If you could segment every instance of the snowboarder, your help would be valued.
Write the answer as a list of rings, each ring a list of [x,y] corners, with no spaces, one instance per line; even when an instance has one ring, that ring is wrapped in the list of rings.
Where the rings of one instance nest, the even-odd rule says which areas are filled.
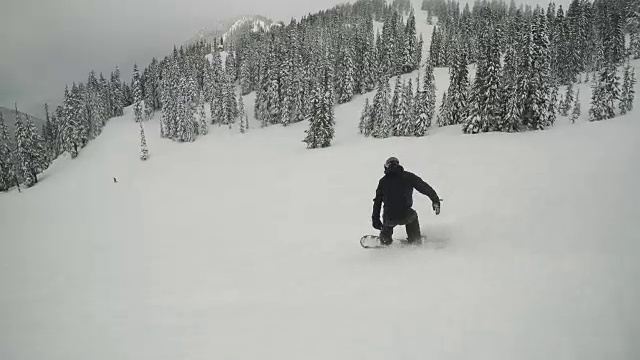
[[[375,229],[380,230],[380,240],[383,245],[389,245],[393,242],[392,237],[394,226],[405,225],[409,243],[419,243],[421,239],[421,232],[417,212],[412,208],[413,204],[412,194],[414,189],[430,198],[432,202],[432,207],[437,216],[440,212],[440,199],[433,188],[416,175],[404,169],[396,157],[389,157],[384,164],[384,176],[379,180],[374,201],[372,219],[372,224]],[[382,203],[384,203],[383,221],[379,220]]]

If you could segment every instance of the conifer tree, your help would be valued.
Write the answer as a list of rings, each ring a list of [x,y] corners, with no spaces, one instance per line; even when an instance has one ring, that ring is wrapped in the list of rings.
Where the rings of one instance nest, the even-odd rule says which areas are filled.
[[[564,100],[561,105],[560,110],[562,116],[567,116],[569,115],[569,111],[574,103],[573,84],[574,83],[570,83],[567,88],[567,91],[565,95]]]
[[[549,96],[548,105],[548,109],[546,117],[547,125],[545,126],[553,126],[557,118],[557,114],[558,110],[557,107],[558,99],[557,101],[558,93],[558,86],[554,82],[551,86]]]
[[[454,51],[453,65],[451,69],[450,80],[450,84],[447,95],[447,111],[440,114],[448,116],[442,119],[445,125],[453,125],[462,123],[463,119],[465,119],[468,108],[468,95],[469,84],[466,58],[462,50],[457,46]]]
[[[403,56],[402,64],[404,71],[402,72],[410,72],[414,70],[419,66],[419,61],[417,65],[416,63],[417,57],[416,57],[418,46],[416,35],[416,22],[414,13],[412,11],[409,16],[404,31],[403,44],[402,48],[403,52],[402,56]]]
[[[391,103],[391,121],[392,125],[391,132],[391,136],[399,136],[401,133],[403,124],[405,120],[406,114],[406,106],[404,102],[404,94],[403,90],[404,85],[401,81],[400,75],[396,79],[394,91]]]
[[[143,126],[142,121],[139,121],[140,129],[141,142],[140,145],[140,159],[144,161],[148,159],[149,155]]]
[[[431,125],[431,120],[428,115],[429,111],[427,97],[426,93],[424,89],[420,89],[419,76],[417,79],[417,88],[414,100],[413,101],[414,107],[413,114],[414,120],[413,131],[412,135],[418,137],[426,135],[427,130]]]
[[[422,61],[422,52],[424,44],[424,41],[422,33],[421,33],[418,40],[414,53],[413,58],[413,62],[412,67],[415,71],[415,69],[419,69]]]
[[[111,75],[110,91],[111,95],[112,113],[112,117],[119,116],[123,116],[123,111],[125,100],[122,84],[120,80],[120,69],[116,66],[115,71]]]
[[[406,82],[403,95],[406,111],[404,125],[401,131],[402,136],[413,136],[415,131],[416,121],[416,116],[414,99],[413,82],[411,78]]]
[[[248,124],[245,121],[246,117],[246,113],[244,103],[243,96],[240,94],[238,97],[238,113],[237,117],[239,122],[241,134],[245,132]]]
[[[538,9],[538,14],[534,15],[532,32],[531,75],[531,80],[529,94],[529,105],[528,112],[524,114],[526,122],[530,129],[535,130],[540,130],[550,125],[548,117],[549,99],[549,91],[550,87],[549,74],[549,45],[546,27],[546,19],[541,10]]]
[[[224,76],[225,79],[223,83],[225,87],[224,92],[224,102],[223,123],[229,125],[229,129],[234,124],[238,115],[238,111],[235,90],[235,85],[231,82],[227,76]]]
[[[521,116],[521,108],[518,103],[518,98],[515,92],[515,88],[510,89],[510,93],[506,93],[506,102],[504,110],[504,115],[502,120],[499,126],[502,132],[517,132],[520,126]]]
[[[430,127],[435,114],[436,108],[436,92],[434,72],[433,64],[428,60],[425,69],[424,82],[423,87],[424,97],[426,104],[427,127]]]
[[[371,117],[373,125],[373,129],[372,136],[376,138],[388,138],[391,134],[391,121],[389,111],[390,107],[389,100],[389,95],[390,91],[389,89],[388,80],[381,79],[379,83],[377,92],[374,98],[371,113]]]
[[[198,133],[201,135],[207,135],[209,130],[207,116],[206,117],[205,105],[204,92],[200,90],[200,94],[198,104],[198,108],[199,126]]]
[[[2,112],[0,112],[0,191],[7,191],[11,187],[12,181],[15,175],[13,171],[14,165],[12,162],[12,157],[8,129],[4,122]]]
[[[248,116],[245,109],[243,97],[241,94],[238,97],[238,111],[239,125],[239,129],[241,133],[245,133],[248,129]]]
[[[371,18],[368,18],[362,34],[362,38],[359,43],[359,47],[358,52],[361,56],[360,61],[357,65],[357,75],[356,92],[361,94],[369,92],[375,89],[376,74],[375,67],[376,66],[374,41],[373,22]]]
[[[347,36],[345,39],[343,36],[343,43],[340,47],[338,58],[338,66],[337,70],[338,72],[336,88],[339,103],[344,103],[349,102],[353,98],[355,85],[355,74],[354,55],[352,49],[352,44],[351,39]]]
[[[578,90],[575,97],[575,104],[574,104],[572,113],[571,118],[570,117],[572,123],[575,124],[576,120],[581,116],[581,107],[579,97],[579,88]]]
[[[620,99],[619,78],[617,74],[616,67],[612,63],[608,63],[599,73],[597,84],[598,88],[593,91],[592,98],[592,102],[593,114],[590,109],[591,121],[610,119],[615,117],[615,102]],[[593,98],[597,95],[597,99]]]
[[[134,64],[132,84],[133,96],[133,102],[134,118],[135,122],[140,122],[144,119],[142,117],[143,115],[142,100],[143,102],[139,71],[138,70],[137,64]]]
[[[640,2],[634,1],[628,1],[628,14],[627,25],[630,36],[630,55],[635,59],[640,59]]]
[[[312,101],[312,107],[310,119],[310,125],[309,129],[305,131],[307,135],[303,142],[307,143],[307,147],[311,149],[316,148],[322,148],[330,146],[335,132],[334,127],[335,123],[334,118],[334,108],[333,91],[331,87],[330,76],[330,69],[325,64],[323,79],[319,81],[317,87],[313,90]]]
[[[481,36],[479,53],[478,66],[469,103],[469,109],[462,128],[463,132],[468,133],[474,133],[500,130],[500,122],[502,118],[502,106],[499,90],[501,88],[500,79],[501,70],[500,65],[500,60],[499,45],[496,39],[498,35],[494,29],[490,34]]]
[[[370,136],[373,130],[372,126],[373,124],[371,120],[371,106],[368,98],[366,97],[364,106],[362,110],[359,125],[359,132],[366,137]]]
[[[34,157],[34,145],[32,142],[32,138],[29,127],[24,124],[16,107],[15,135],[16,153],[20,174],[26,186],[30,187],[36,184],[38,180],[37,177],[36,165]]]
[[[437,122],[438,127],[441,127],[449,125],[448,121],[450,116],[449,114],[450,110],[450,106],[446,90],[443,94],[442,100],[439,109],[439,113],[436,120]]]
[[[635,96],[635,86],[636,82],[635,75],[635,70],[631,66],[628,59],[624,70],[622,91],[621,93],[619,107],[622,115],[624,115],[632,110],[634,102]]]

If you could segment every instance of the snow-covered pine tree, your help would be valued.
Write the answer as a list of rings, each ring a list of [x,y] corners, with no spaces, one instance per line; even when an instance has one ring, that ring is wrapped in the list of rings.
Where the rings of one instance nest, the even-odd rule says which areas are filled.
[[[88,143],[89,139],[89,129],[87,109],[87,93],[86,88],[83,83],[79,83],[77,87],[77,99],[78,103],[77,112],[77,128],[79,143],[79,147],[83,147]]]
[[[533,130],[541,130],[551,125],[547,116],[549,107],[549,91],[550,87],[549,70],[549,44],[546,26],[546,18],[542,10],[538,7],[534,15],[532,33],[531,79],[529,95],[529,112],[525,114],[526,124]]]
[[[574,103],[573,85],[572,81],[567,87],[567,90],[563,101],[560,108],[560,112],[562,116],[567,116],[569,115],[569,111]]]
[[[244,59],[240,64],[240,77],[241,95],[245,95],[249,94],[252,90],[251,76],[249,59]]]
[[[418,40],[413,57],[413,69],[415,70],[420,68],[422,60],[422,52],[424,44],[424,41],[422,33],[421,33]]]
[[[4,122],[2,112],[0,112],[0,191],[6,191],[10,188],[14,178],[14,165],[12,162],[12,157],[8,129]]]
[[[628,7],[627,14],[629,14],[627,21],[627,26],[630,36],[630,48],[629,46],[630,55],[635,59],[640,59],[640,2],[636,1],[628,1]]]
[[[307,147],[311,149],[316,148],[321,148],[330,146],[335,133],[334,127],[335,123],[334,118],[334,104],[333,93],[328,66],[324,66],[324,77],[319,82],[313,91],[312,100],[313,101],[310,119],[310,125],[309,129],[305,131],[307,135],[303,142],[307,143]]]
[[[405,124],[402,131],[404,136],[413,136],[415,131],[416,121],[416,117],[417,115],[415,109],[414,97],[415,95],[413,89],[413,82],[411,78],[409,78],[404,89],[404,98],[406,110]]]
[[[219,52],[217,52],[213,55],[212,68],[211,96],[212,96],[210,104],[211,120],[211,124],[223,125],[225,116],[224,114],[225,104],[225,92],[228,88],[225,82],[226,77],[223,70],[221,57]]]
[[[518,96],[518,59],[514,44],[508,44],[505,51],[504,64],[501,81],[502,87],[502,97],[501,101],[504,106],[502,111],[504,115],[498,122],[498,127],[499,131],[510,132],[514,132],[518,130],[520,126],[522,111],[522,105],[519,101]]]
[[[404,86],[403,82],[401,80],[400,76],[397,76],[393,94],[390,106],[391,124],[392,124],[391,131],[391,136],[399,136],[401,132],[401,129],[405,119],[406,113],[406,107],[404,101],[404,94],[402,90]]]
[[[620,99],[620,79],[618,76],[616,66],[609,62],[600,72],[597,84],[599,85],[599,89],[593,92],[598,95],[598,99],[594,100],[599,104],[595,105],[592,100],[592,105],[597,108],[592,120],[605,120],[615,117],[615,102]]]
[[[441,53],[441,46],[442,48],[441,39],[440,29],[438,26],[434,26],[431,39],[429,54],[429,60],[433,65],[434,67],[438,67],[443,66],[442,60],[440,55]]]
[[[417,83],[416,88],[416,93],[413,102],[414,105],[413,108],[414,123],[412,127],[413,131],[412,136],[420,137],[426,135],[427,130],[431,124],[431,120],[428,116],[429,111],[426,92],[420,88],[420,77],[418,76],[416,80]]]
[[[233,49],[232,51],[231,49],[227,54],[225,61],[225,72],[230,82],[235,84],[236,78],[236,60]]]
[[[411,11],[406,24],[404,31],[403,44],[402,48],[403,52],[402,57],[402,65],[403,73],[407,73],[417,69],[416,63],[416,55],[418,46],[417,42],[416,33],[416,23],[415,16],[413,11]]]
[[[237,119],[239,123],[241,132],[242,134],[247,128],[247,124],[245,123],[246,113],[243,97],[240,93],[238,96],[237,117]]]
[[[480,43],[479,56],[476,74],[473,87],[470,98],[468,115],[465,119],[462,129],[464,133],[474,133],[500,130],[500,123],[502,116],[502,110],[503,106],[499,90],[501,89],[500,78],[501,73],[499,44],[497,40],[499,36],[498,30],[492,29],[489,34],[483,34],[480,38]]]
[[[144,161],[148,159],[149,155],[149,153],[146,141],[143,125],[142,121],[139,121],[140,131],[141,140],[140,145],[140,159]]]
[[[235,85],[231,82],[226,75],[224,83],[225,87],[224,94],[225,98],[224,109],[224,124],[227,124],[230,129],[235,122],[238,115],[237,100],[236,101]]]
[[[375,89],[375,83],[376,73],[375,69],[376,63],[376,58],[374,42],[373,22],[371,17],[367,17],[366,24],[360,32],[360,38],[358,51],[356,55],[359,60],[357,67],[357,73],[356,78],[358,82],[356,87],[357,93],[363,94],[371,91]]]
[[[425,71],[423,89],[426,103],[427,127],[430,127],[435,115],[436,109],[436,92],[434,71],[433,64],[428,60],[425,66]]]
[[[53,132],[53,126],[51,121],[50,114],[47,103],[45,103],[45,116],[44,123],[42,127],[42,136],[46,153],[47,160],[50,162],[55,159],[54,148],[55,138]]]
[[[575,103],[573,107],[573,109],[570,120],[571,120],[572,124],[575,124],[576,120],[581,116],[581,107],[579,97],[579,88],[578,90],[575,97]]]
[[[204,91],[200,91],[199,99],[198,104],[198,118],[199,126],[198,133],[201,135],[207,135],[209,130],[209,125],[206,114],[205,107]]]
[[[439,112],[436,120],[438,128],[439,127],[443,127],[449,125],[448,123],[450,115],[449,114],[450,110],[450,106],[446,90],[443,94],[442,100],[439,108]]]
[[[65,86],[61,125],[61,131],[62,147],[64,151],[68,151],[73,159],[78,156],[78,147],[80,146],[78,132],[78,120],[79,118],[78,111],[81,105],[78,96],[78,88],[74,82],[71,92]]]
[[[386,138],[391,136],[391,121],[389,113],[390,106],[389,99],[389,92],[388,78],[384,78],[379,81],[378,89],[373,101],[371,113],[371,117],[373,125],[373,129],[372,136],[376,138]]]
[[[469,86],[468,71],[467,66],[466,57],[462,49],[458,45],[454,45],[453,56],[453,62],[450,75],[450,83],[447,95],[447,111],[440,114],[448,117],[443,119],[446,125],[451,125],[460,124],[465,119],[468,108],[468,100],[469,96],[468,92]]]
[[[336,91],[338,98],[338,103],[344,103],[349,102],[353,98],[355,85],[355,68],[354,59],[353,42],[350,36],[346,36],[342,35],[342,43],[339,49],[337,69],[336,86]]]
[[[289,123],[297,123],[304,120],[304,107],[303,103],[304,85],[304,78],[305,74],[302,54],[301,53],[299,34],[297,28],[293,28],[289,33],[289,56],[287,60],[289,69],[288,80],[288,85],[286,89],[287,93],[287,102],[288,108],[284,111],[287,115]],[[244,121],[244,115],[242,115],[239,120]]]
[[[547,125],[545,126],[553,126],[557,118],[557,114],[558,110],[557,108],[558,100],[558,85],[553,80],[550,86],[550,91],[549,95],[547,113],[546,117]]]
[[[509,88],[505,90],[510,92],[505,93],[506,102],[504,110],[504,115],[502,120],[500,126],[501,131],[506,132],[515,132],[519,130],[521,119],[521,107],[519,106],[518,99],[515,88]]]
[[[21,116],[16,107],[15,135],[16,151],[20,174],[26,186],[30,187],[34,185],[38,182],[37,176],[36,165],[34,161],[34,151],[32,141],[32,137],[28,128],[22,121]]]
[[[265,119],[268,124],[278,124],[281,120],[281,111],[279,97],[277,75],[275,75],[273,71],[269,70],[268,73],[266,85],[267,85],[266,90],[264,94],[265,106]]]
[[[176,125],[177,125],[176,132],[176,140],[183,142],[193,142],[196,138],[196,123],[194,120],[194,114],[191,110],[189,100],[190,95],[189,90],[188,80],[184,73],[179,77],[178,95],[179,93],[178,100],[177,113],[178,115]]]
[[[111,116],[114,117],[123,115],[123,111],[125,99],[122,84],[120,80],[120,70],[116,65],[115,71],[111,73],[111,80],[110,87],[112,110]]]
[[[589,109],[589,121],[600,121],[606,119],[606,115],[605,113],[602,94],[603,90],[602,81],[600,76],[598,76],[593,78],[593,82],[591,86],[592,90],[591,99],[591,105]]]
[[[368,98],[366,97],[364,106],[362,110],[359,125],[359,132],[366,137],[370,136],[373,130],[372,126],[373,124],[371,120],[371,106]]]
[[[634,68],[630,66],[629,58],[624,70],[622,91],[621,93],[619,106],[621,115],[623,115],[632,110],[633,108],[635,96],[635,87],[636,81],[635,76],[635,72]]]
[[[241,133],[245,133],[248,129],[248,117],[245,109],[244,102],[242,94],[239,94],[238,99],[238,113],[239,129]]]
[[[133,98],[133,102],[134,118],[135,122],[140,122],[144,119],[142,117],[143,115],[143,105],[142,101],[143,101],[139,70],[138,69],[137,64],[134,64],[133,73],[132,84]]]

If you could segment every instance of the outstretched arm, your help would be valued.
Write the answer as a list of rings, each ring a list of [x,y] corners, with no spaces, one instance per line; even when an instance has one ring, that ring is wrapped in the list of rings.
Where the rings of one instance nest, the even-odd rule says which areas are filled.
[[[419,192],[429,197],[434,204],[439,204],[440,200],[437,194],[434,189],[417,175],[413,174],[413,176],[411,176],[412,182],[413,187]]]

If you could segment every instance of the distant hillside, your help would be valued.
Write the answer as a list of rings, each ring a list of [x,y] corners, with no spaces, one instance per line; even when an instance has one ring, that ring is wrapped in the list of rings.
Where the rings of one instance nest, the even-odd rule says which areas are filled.
[[[0,111],[3,115],[4,121],[7,126],[9,130],[10,135],[13,136],[15,121],[16,117],[14,109],[11,109],[0,106]],[[44,120],[29,114],[30,117],[35,124],[37,129],[40,131],[42,128],[43,123],[44,125]],[[24,115],[25,113],[20,113]]]
[[[205,29],[201,30],[188,41],[189,44],[197,41],[204,40],[212,44],[217,39],[223,38],[225,42],[233,40],[240,35],[248,31],[269,30],[275,23],[271,20],[262,16],[243,16],[220,21]]]

